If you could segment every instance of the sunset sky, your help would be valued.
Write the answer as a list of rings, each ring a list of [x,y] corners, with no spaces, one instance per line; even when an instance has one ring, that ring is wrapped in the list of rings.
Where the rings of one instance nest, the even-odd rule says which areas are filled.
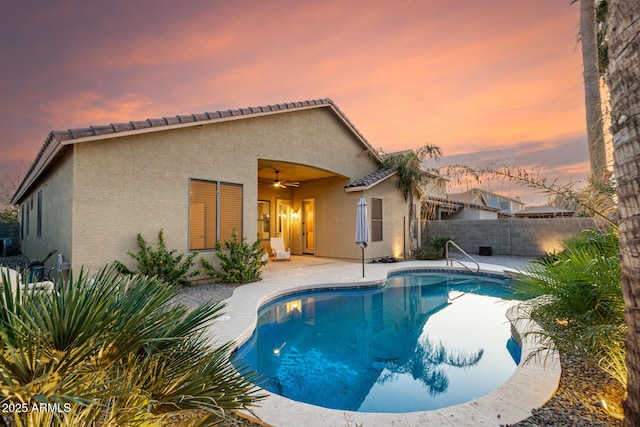
[[[50,131],[127,121],[330,97],[374,146],[388,152],[430,144],[440,145],[446,158],[439,164],[493,161],[496,166],[516,164],[536,168],[551,178],[583,180],[588,168],[580,46],[576,41],[580,8],[566,0],[499,0],[341,1],[94,0],[5,1],[0,19],[0,114],[0,167],[5,171],[21,163],[26,171]],[[492,190],[514,196],[523,191],[493,184]]]

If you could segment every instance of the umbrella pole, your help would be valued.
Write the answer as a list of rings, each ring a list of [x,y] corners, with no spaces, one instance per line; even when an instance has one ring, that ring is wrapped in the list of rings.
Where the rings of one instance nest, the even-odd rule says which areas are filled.
[[[365,277],[364,262],[364,248],[361,248],[362,252],[362,275],[363,279]]]

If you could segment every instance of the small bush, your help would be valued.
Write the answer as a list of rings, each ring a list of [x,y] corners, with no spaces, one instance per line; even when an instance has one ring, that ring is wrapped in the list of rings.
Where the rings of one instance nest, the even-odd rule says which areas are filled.
[[[207,274],[218,279],[218,281],[228,283],[247,283],[258,280],[261,275],[261,268],[265,265],[267,261],[263,259],[263,249],[261,248],[259,240],[250,245],[246,244],[246,238],[239,240],[235,227],[232,232],[232,236],[231,240],[217,241],[216,246],[217,255],[220,260],[220,264],[222,271],[218,271],[212,264],[205,259],[201,259],[202,264],[204,269]]]
[[[137,234],[137,244],[139,249],[138,254],[127,252],[128,255],[137,261],[137,266],[138,272],[134,272],[130,270],[120,261],[115,261],[116,268],[122,273],[131,275],[138,274],[152,277],[154,276],[166,283],[173,285],[182,285],[190,283],[188,278],[193,277],[199,274],[199,270],[189,272],[190,268],[195,264],[194,258],[199,254],[196,252],[190,254],[183,260],[184,255],[175,256],[176,249],[169,251],[166,246],[162,228],[158,233],[158,246],[157,250],[153,250],[146,242],[140,233]]]
[[[440,237],[434,237],[425,245],[416,249],[415,258],[419,260],[434,260],[443,259],[445,255],[445,249],[447,241],[451,240],[455,242],[456,238],[444,236]]]
[[[415,258],[419,260],[435,260],[442,259],[444,255],[441,249],[430,246],[417,247],[415,253]]]

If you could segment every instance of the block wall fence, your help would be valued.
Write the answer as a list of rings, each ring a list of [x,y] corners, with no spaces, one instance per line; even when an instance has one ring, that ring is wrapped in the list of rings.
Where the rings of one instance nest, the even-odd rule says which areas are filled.
[[[10,223],[0,223],[0,240],[2,240],[0,243],[0,257],[4,254],[10,255],[16,253],[20,245],[20,224],[17,222]],[[4,246],[5,239],[11,239],[11,245],[6,248]]]
[[[422,229],[422,239],[423,245],[434,237],[455,237],[458,245],[470,254],[479,254],[479,247],[491,247],[492,255],[520,256],[535,257],[561,250],[563,241],[578,234],[584,229],[593,228],[604,228],[605,224],[592,218],[570,218],[529,218],[482,220],[456,220],[426,221],[426,225]]]

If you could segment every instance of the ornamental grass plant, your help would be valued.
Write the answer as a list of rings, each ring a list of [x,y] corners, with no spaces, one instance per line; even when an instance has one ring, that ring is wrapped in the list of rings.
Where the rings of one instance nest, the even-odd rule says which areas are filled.
[[[16,426],[41,426],[132,425],[161,426],[168,415],[181,418],[180,425],[225,425],[234,410],[248,410],[263,397],[252,382],[256,380],[254,373],[244,368],[237,369],[229,362],[230,342],[213,348],[205,330],[208,324],[221,316],[224,304],[220,302],[208,302],[192,310],[170,301],[178,292],[178,288],[145,276],[122,276],[112,266],[91,277],[84,272],[61,283],[55,292],[12,291],[8,280],[4,280],[0,302],[0,387],[2,403],[27,410],[4,414],[12,419]],[[35,411],[40,403],[59,410]]]
[[[522,270],[523,278],[516,283],[515,289],[521,296],[532,299],[525,304],[527,314],[541,325],[542,330],[536,332],[551,346],[563,352],[574,354],[592,360],[622,384],[626,386],[626,373],[624,360],[626,328],[624,314],[624,303],[620,280],[620,264],[617,233],[613,230],[588,229],[584,231],[577,237],[566,242],[562,251],[545,257],[529,265]]]

